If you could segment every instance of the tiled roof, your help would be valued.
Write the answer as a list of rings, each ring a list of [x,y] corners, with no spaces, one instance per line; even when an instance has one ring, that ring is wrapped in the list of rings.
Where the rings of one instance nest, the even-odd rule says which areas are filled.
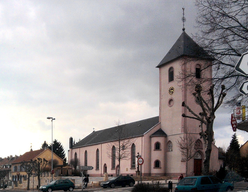
[[[158,68],[166,64],[179,58],[183,56],[188,56],[194,58],[204,59],[209,60],[213,60],[213,58],[201,47],[189,36],[187,34],[184,30],[183,32],[169,51],[166,55],[158,65]]]
[[[161,128],[155,132],[150,136],[152,137],[167,137],[167,135]]]
[[[13,164],[20,163],[24,161],[29,161],[33,159],[38,156],[38,155],[44,151],[44,149],[41,149],[39,150],[26,152],[26,153],[22,155],[11,163]]]
[[[159,117],[157,116],[152,118],[147,119],[118,126],[98,131],[94,131],[83,139],[74,145],[73,146],[72,148],[76,148],[88,146],[103,143],[119,140],[118,139],[120,135],[121,139],[137,137],[142,136],[149,130],[159,123]],[[119,130],[121,130],[123,134],[119,134]]]

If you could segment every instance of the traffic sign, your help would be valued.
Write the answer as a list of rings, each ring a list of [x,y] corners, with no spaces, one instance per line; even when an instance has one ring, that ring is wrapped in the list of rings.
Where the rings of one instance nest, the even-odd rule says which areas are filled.
[[[141,165],[144,163],[144,159],[141,157],[139,157],[138,160],[138,164]]]
[[[94,168],[91,166],[81,166],[81,170],[92,170]]]
[[[235,67],[236,70],[241,73],[245,75],[248,75],[248,52],[244,53],[243,53],[240,58]]]
[[[231,115],[231,123],[234,133],[236,131],[237,127],[237,123],[236,119],[232,113]]]
[[[241,93],[246,94],[248,94],[248,81],[245,81],[240,87],[240,89],[239,89]]]

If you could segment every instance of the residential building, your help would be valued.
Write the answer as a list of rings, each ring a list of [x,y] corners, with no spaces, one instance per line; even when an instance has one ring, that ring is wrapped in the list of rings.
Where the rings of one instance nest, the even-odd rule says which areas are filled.
[[[7,181],[11,180],[11,169],[12,163],[16,158],[17,160],[18,156],[9,156],[5,158],[0,158],[0,174],[1,178],[7,182]]]
[[[23,162],[28,162],[36,160],[39,158],[41,159],[45,159],[47,162],[46,166],[40,167],[44,169],[41,170],[41,177],[51,177],[51,165],[52,153],[50,149],[48,148],[44,149],[42,149],[33,151],[32,149],[19,157],[12,162],[12,170],[11,168],[12,181],[14,182],[15,186],[18,186],[18,184],[21,184],[23,180],[27,180],[27,173],[26,173],[24,168],[21,166]],[[53,152],[53,157],[54,169],[55,175],[56,173],[56,167],[60,167],[63,166],[63,159],[54,153]]]

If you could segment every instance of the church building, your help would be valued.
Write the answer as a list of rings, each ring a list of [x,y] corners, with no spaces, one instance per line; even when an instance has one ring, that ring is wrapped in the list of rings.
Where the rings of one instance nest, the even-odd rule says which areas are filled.
[[[119,174],[126,175],[135,175],[140,173],[144,176],[161,176],[165,175],[175,177],[181,174],[186,175],[202,175],[203,163],[205,156],[205,143],[200,137],[199,132],[205,128],[200,126],[200,122],[192,119],[182,117],[182,113],[191,115],[182,105],[182,101],[188,104],[195,113],[199,113],[200,109],[193,96],[194,88],[195,83],[200,83],[203,89],[207,89],[211,86],[212,68],[212,63],[213,59],[198,45],[193,40],[183,29],[182,33],[175,43],[159,64],[155,65],[159,70],[159,114],[158,116],[108,128],[93,132],[77,143],[73,144],[73,139],[70,137],[70,148],[68,154],[68,158],[69,162],[77,162],[77,167],[93,167],[86,172],[91,176],[102,176],[106,173],[114,176]],[[220,163],[218,157],[218,149],[213,142],[210,164],[210,171],[217,171],[220,167]],[[185,155],[179,145],[185,138],[192,143],[190,150],[190,154]]]

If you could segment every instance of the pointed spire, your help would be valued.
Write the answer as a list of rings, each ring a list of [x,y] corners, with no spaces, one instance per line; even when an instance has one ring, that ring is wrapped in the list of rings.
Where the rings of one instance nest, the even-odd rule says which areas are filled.
[[[160,67],[183,56],[187,56],[187,57],[203,59],[208,60],[213,60],[213,58],[201,47],[189,36],[187,35],[185,31],[183,31],[181,35],[166,55],[162,60],[157,67]]]

